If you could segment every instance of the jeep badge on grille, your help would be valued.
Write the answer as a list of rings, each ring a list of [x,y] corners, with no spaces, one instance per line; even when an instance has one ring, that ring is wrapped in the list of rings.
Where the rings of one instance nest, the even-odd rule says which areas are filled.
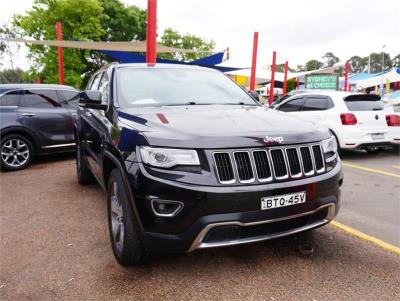
[[[283,137],[281,136],[268,136],[268,135],[264,138],[264,142],[267,143],[272,143],[274,142],[282,144],[283,142]]]

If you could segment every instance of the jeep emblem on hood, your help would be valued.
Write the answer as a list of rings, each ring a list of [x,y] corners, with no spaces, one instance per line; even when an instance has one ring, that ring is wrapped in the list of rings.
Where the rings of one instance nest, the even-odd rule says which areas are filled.
[[[277,142],[278,143],[282,144],[283,142],[283,137],[281,136],[275,136],[269,137],[271,136],[267,136],[264,138],[264,142],[269,143]]]

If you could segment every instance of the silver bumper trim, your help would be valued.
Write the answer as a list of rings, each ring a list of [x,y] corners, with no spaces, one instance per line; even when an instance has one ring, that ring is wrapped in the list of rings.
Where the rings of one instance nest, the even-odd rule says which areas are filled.
[[[239,221],[235,221],[216,223],[209,224],[202,229],[193,242],[188,252],[191,252],[198,249],[210,248],[243,244],[272,239],[282,237],[293,234],[308,230],[328,223],[333,220],[336,214],[336,210],[335,203],[330,203],[319,207],[311,211],[306,212],[299,214],[293,215],[286,217],[279,218],[248,223],[243,223]],[[313,214],[328,207],[328,212],[326,217],[319,221],[306,225],[302,227],[296,228],[286,231],[254,237],[245,238],[236,240],[208,243],[204,243],[202,242],[205,237],[209,231],[213,228],[220,226],[224,226],[235,225],[244,227],[276,222],[298,218],[304,216]]]

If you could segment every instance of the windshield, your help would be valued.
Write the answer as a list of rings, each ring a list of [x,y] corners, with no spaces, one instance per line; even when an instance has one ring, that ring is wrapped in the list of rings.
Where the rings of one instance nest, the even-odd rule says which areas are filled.
[[[357,95],[351,95],[344,98],[346,105],[350,112],[351,111],[370,111],[383,110],[384,106],[384,105],[379,96],[377,95],[359,94],[355,94]]]
[[[142,107],[147,106],[202,105],[218,104],[223,105],[228,104],[257,105],[255,101],[243,90],[222,73],[212,70],[205,70],[170,68],[166,69],[148,68],[134,68],[124,67],[118,69],[117,80],[117,92],[120,105],[127,106],[138,106]]]

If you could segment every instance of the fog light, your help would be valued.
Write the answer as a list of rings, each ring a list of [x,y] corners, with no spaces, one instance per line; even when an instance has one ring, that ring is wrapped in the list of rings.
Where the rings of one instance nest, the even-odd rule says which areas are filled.
[[[153,211],[156,216],[165,217],[173,217],[177,215],[183,208],[184,204],[182,202],[176,201],[167,200],[155,199],[151,199],[151,206]]]

